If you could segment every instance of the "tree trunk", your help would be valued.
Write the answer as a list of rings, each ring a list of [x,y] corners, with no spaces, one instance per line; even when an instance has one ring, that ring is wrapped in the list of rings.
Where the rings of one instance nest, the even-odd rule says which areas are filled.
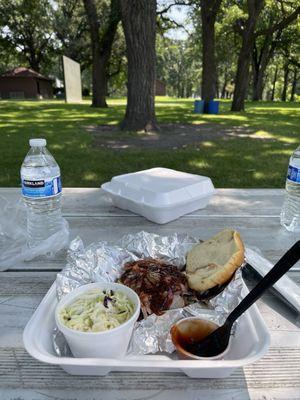
[[[277,78],[278,72],[278,68],[277,64],[276,64],[274,76],[273,81],[271,96],[271,101],[274,101],[275,97],[275,91]]]
[[[100,50],[98,46],[94,44],[92,54],[93,61],[92,70],[92,85],[93,89],[92,94],[92,107],[101,108],[107,108],[106,96],[107,84],[106,67],[104,59],[99,56]]]
[[[289,70],[289,65],[287,62],[284,67],[284,81],[283,88],[281,96],[281,101],[285,101],[284,102],[287,100],[287,90],[288,86]]]
[[[181,89],[181,96],[179,97],[184,98],[184,84],[182,84]]]
[[[294,70],[292,86],[290,100],[290,102],[294,102],[295,100],[295,96],[297,84],[297,68],[294,69]]]
[[[28,59],[29,65],[31,69],[37,72],[40,72],[40,66],[39,62],[34,58],[30,57]]]
[[[264,69],[264,71],[261,62],[261,61],[263,53],[266,53],[264,44],[262,48],[259,55],[258,50],[254,41],[254,44],[252,54],[252,72],[253,86],[252,99],[253,101],[257,101],[262,100],[263,84],[263,76],[265,71],[266,65]]]
[[[258,70],[255,68],[253,68],[253,88],[252,99],[253,101],[257,101],[262,100],[262,97],[264,85],[264,77],[265,69],[259,68]]]
[[[226,69],[224,74],[224,78],[221,94],[221,98],[226,98],[227,94],[226,92],[226,88],[228,81],[228,76],[227,69]]]
[[[186,88],[186,97],[189,98],[192,96],[192,85],[189,81],[189,83],[187,83]]]
[[[38,59],[37,52],[37,50],[34,44],[33,40],[29,40],[31,41],[28,44],[28,46],[25,52],[27,61],[28,61],[30,68],[37,72],[40,72],[40,63]]]
[[[142,130],[149,131],[157,129],[155,114],[155,71],[156,57],[155,50],[156,28],[156,0],[121,0],[122,20],[126,43],[128,64],[128,87],[127,104],[125,117],[121,124],[121,128],[125,130]]]
[[[248,12],[248,18],[245,24],[245,26],[242,32],[242,46],[239,54],[238,61],[237,71],[235,79],[235,85],[232,105],[231,110],[234,111],[240,111],[244,110],[244,103],[248,86],[249,70],[250,61],[254,43],[255,35],[255,28],[258,17],[262,9],[264,4],[264,0],[247,0]]]
[[[120,0],[111,0],[110,5],[110,12],[107,24],[101,37],[100,44],[101,42],[101,58],[103,58],[103,62],[105,67],[106,81],[105,92],[108,93],[108,81],[110,77],[120,73],[117,71],[110,75],[109,72],[109,63],[112,51],[112,48],[117,29],[119,23],[121,19],[121,7]]]
[[[255,43],[255,41],[252,54],[253,76],[253,90],[252,99],[253,101],[262,100],[264,86],[265,80],[265,74],[269,63],[272,59],[274,54],[275,49],[279,42],[283,30],[279,30],[273,40],[272,34],[266,34],[266,35],[259,53]]]
[[[260,51],[258,51],[255,41],[254,44],[252,56],[253,74],[253,93],[252,100],[262,100],[264,85],[265,77],[265,73],[269,62],[273,57],[276,46],[280,43],[280,39],[283,31],[287,26],[297,19],[300,12],[300,7],[296,7],[288,16],[284,15],[281,21],[276,23],[271,23],[267,29],[257,32],[256,36],[264,35],[264,39]],[[275,37],[272,36],[275,34]]]
[[[202,99],[206,101],[213,100],[215,96],[216,92],[217,80],[217,75],[215,57],[215,23],[217,14],[220,8],[221,2],[223,0],[201,0],[201,10],[202,32],[202,87],[201,91],[202,95]]]
[[[216,75],[217,80],[216,81],[215,97],[218,98],[219,98],[219,82],[218,75]]]
[[[92,53],[92,84],[93,88],[92,103],[92,107],[96,107],[103,108],[107,107],[106,99],[107,89],[108,64],[111,53],[112,46],[118,23],[120,19],[120,9],[119,0],[111,0],[110,16],[109,17],[108,24],[101,38],[100,37],[100,27],[95,0],[83,0],[86,13],[90,29]]]

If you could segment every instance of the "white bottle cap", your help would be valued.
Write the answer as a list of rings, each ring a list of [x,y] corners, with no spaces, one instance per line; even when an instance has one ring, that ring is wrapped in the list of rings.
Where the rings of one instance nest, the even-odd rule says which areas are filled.
[[[41,138],[33,138],[35,139],[30,139],[29,142],[30,146],[33,147],[45,147],[47,143],[46,140],[47,139]]]

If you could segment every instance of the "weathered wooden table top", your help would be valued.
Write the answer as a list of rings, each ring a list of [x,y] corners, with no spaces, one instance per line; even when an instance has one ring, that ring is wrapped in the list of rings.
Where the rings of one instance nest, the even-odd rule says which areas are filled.
[[[191,379],[180,373],[155,373],[113,372],[105,377],[84,377],[67,375],[60,367],[40,363],[27,354],[22,345],[22,332],[27,322],[55,279],[56,272],[64,266],[65,260],[61,255],[53,261],[41,262],[35,261],[22,265],[17,265],[9,271],[0,273],[0,400],[9,399],[109,399],[183,399],[187,400],[206,399],[300,399],[300,320],[299,315],[270,292],[265,295],[258,305],[271,333],[271,346],[269,352],[261,361],[235,371],[228,379]],[[299,238],[299,234],[287,232],[279,223],[279,214],[283,199],[283,191],[272,189],[220,189],[205,209],[193,213],[165,225],[157,225],[129,212],[114,208],[109,199],[100,189],[78,188],[64,189],[63,212],[70,225],[71,239],[78,235],[88,244],[97,240],[114,240],[129,232],[137,232],[141,230],[163,234],[178,232],[187,233],[204,239],[227,227],[238,229],[247,245],[260,248],[263,254],[272,261],[276,261],[285,250]],[[19,197],[19,189],[7,189],[1,188],[0,195],[13,201]],[[300,264],[288,275],[300,284]],[[256,277],[245,270],[246,283],[251,287],[256,281]]]

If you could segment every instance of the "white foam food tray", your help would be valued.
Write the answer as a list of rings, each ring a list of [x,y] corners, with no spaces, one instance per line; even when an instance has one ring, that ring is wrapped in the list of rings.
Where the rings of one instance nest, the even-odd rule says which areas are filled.
[[[129,210],[135,213],[143,216],[149,220],[161,224],[166,223],[178,218],[183,215],[205,207],[208,203],[215,191],[213,184],[210,178],[204,176],[196,175],[164,168],[157,168],[116,176],[110,182],[104,183],[101,187],[105,192],[109,194],[114,205],[122,209]]]
[[[192,378],[223,378],[228,376],[237,368],[256,361],[262,357],[268,350],[270,338],[267,328],[255,304],[239,319],[236,333],[225,359],[219,360],[178,360],[175,354],[131,355],[121,359],[83,358],[59,357],[55,354],[52,343],[52,332],[55,325],[54,313],[57,303],[55,282],[40,304],[27,324],[23,334],[23,341],[26,349],[31,356],[45,363],[60,365],[67,373],[74,375],[94,375],[103,376],[112,371],[132,371],[145,372],[149,371],[162,372],[182,372]],[[249,292],[245,286],[243,292],[244,296]]]

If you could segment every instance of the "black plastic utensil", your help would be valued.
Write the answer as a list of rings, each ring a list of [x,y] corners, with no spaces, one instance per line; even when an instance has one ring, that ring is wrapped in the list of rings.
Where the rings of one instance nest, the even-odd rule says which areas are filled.
[[[281,278],[300,258],[300,240],[292,246],[266,275],[249,293],[229,315],[224,324],[199,342],[193,343],[192,347],[193,351],[189,351],[200,357],[212,357],[224,352],[228,345],[230,337],[232,325],[247,309],[261,297],[263,293]]]

